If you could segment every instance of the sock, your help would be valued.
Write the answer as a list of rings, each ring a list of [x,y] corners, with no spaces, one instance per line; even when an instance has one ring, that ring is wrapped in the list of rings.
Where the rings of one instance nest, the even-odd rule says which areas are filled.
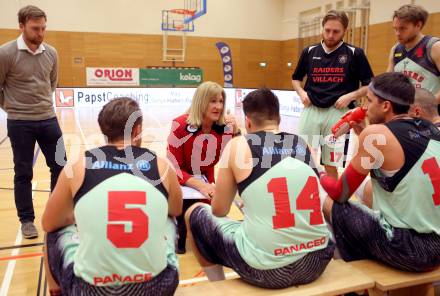
[[[203,269],[206,275],[210,281],[218,281],[225,280],[225,276],[222,265],[213,265],[209,266],[203,267]]]

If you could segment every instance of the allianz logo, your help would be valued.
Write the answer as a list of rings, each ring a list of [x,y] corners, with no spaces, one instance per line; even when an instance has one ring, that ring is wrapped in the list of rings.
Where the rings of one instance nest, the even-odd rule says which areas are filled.
[[[202,78],[201,75],[195,75],[190,73],[186,74],[179,73],[180,75],[180,81],[192,81],[201,82]]]

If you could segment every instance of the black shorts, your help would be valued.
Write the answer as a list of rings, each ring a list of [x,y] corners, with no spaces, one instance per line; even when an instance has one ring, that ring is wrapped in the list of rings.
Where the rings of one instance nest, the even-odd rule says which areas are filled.
[[[96,286],[92,285],[80,278],[75,276],[74,269],[73,257],[78,247],[79,243],[75,226],[69,226],[54,232],[47,234],[47,253],[50,270],[54,278],[61,288],[63,295],[151,295],[173,295],[179,283],[177,267],[169,264],[164,270],[149,281],[139,283],[127,284],[116,286]]]
[[[337,246],[343,259],[347,261],[366,259],[374,259],[401,270],[416,272],[422,272],[434,269],[440,265],[440,236],[434,233],[418,233],[412,229],[392,228],[385,229],[381,224],[378,214],[365,206],[354,202],[338,203],[335,202],[332,209],[332,222],[334,234]]]
[[[189,222],[194,241],[199,251],[203,257],[211,263],[218,264],[231,268],[239,274],[242,280],[254,285],[266,288],[284,288],[295,285],[307,284],[317,279],[322,273],[333,256],[335,246],[331,241],[326,248],[309,253],[299,260],[293,263],[283,267],[273,269],[263,270],[256,269],[248,265],[242,258],[231,235],[225,233],[219,226],[217,217],[215,220],[208,205],[196,207],[191,214]],[[241,222],[231,220],[224,218],[225,224],[231,228],[238,227]]]

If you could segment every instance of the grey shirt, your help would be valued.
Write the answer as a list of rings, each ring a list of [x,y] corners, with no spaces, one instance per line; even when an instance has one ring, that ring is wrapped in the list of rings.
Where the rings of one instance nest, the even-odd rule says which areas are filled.
[[[29,120],[43,120],[55,117],[53,105],[52,94],[56,87],[58,78],[57,75],[58,69],[56,49],[45,43],[42,44],[36,53],[32,54],[28,49],[24,49],[21,35],[17,40],[10,41],[0,47],[0,106],[8,113],[8,119]]]

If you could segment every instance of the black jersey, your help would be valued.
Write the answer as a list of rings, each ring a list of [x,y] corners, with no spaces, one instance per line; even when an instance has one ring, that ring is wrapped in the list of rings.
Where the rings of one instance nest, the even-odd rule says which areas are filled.
[[[114,176],[122,173],[126,173],[140,177],[150,183],[167,198],[168,193],[163,185],[159,174],[157,162],[157,157],[155,153],[145,148],[130,146],[125,149],[118,149],[114,146],[109,145],[93,149],[85,152],[86,163],[84,181],[74,198],[75,204],[86,194],[96,186],[102,182]],[[126,151],[132,151],[129,153]]]
[[[358,89],[360,84],[364,86],[369,84],[373,75],[371,68],[363,50],[350,45],[344,42],[336,49],[329,53],[325,52],[322,44],[315,44],[304,49],[302,53],[295,71],[292,76],[292,79],[302,81],[307,74],[306,84],[304,88],[308,95],[313,105],[323,108],[331,107],[337,100],[342,95],[349,93]]]
[[[245,136],[252,154],[253,162],[253,168],[250,176],[237,185],[240,194],[252,183],[280,162],[287,157],[295,158],[303,162],[312,168],[317,177],[320,176],[311,156],[311,153],[306,142],[300,137],[296,135],[283,132],[278,134],[274,134],[270,132],[261,131],[253,134],[248,134]]]

